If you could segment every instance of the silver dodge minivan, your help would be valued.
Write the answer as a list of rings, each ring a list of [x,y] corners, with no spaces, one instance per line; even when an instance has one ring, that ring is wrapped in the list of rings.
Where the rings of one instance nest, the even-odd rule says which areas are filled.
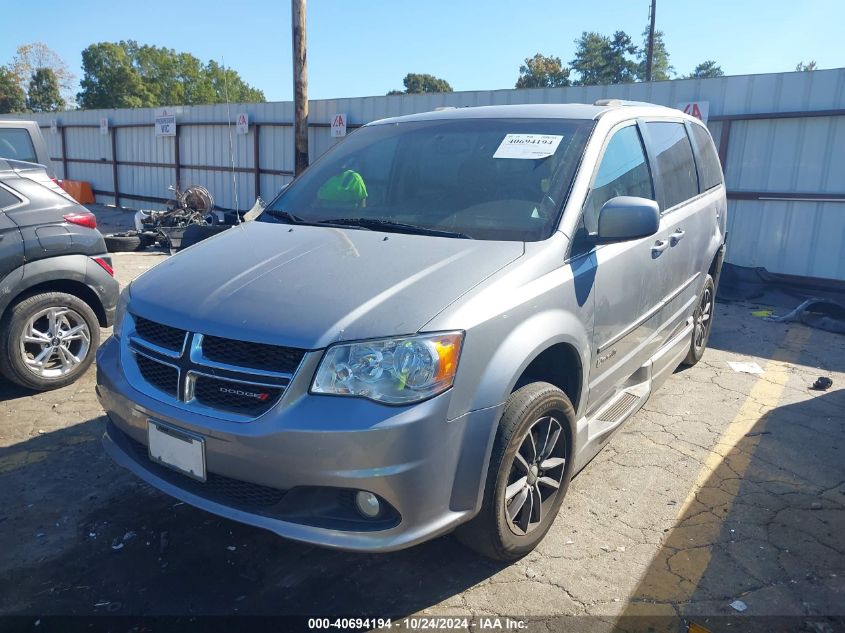
[[[509,561],[529,553],[550,529],[571,480],[679,364],[695,364],[705,351],[714,312],[714,295],[725,247],[726,198],[722,172],[712,138],[701,122],[676,110],[645,104],[605,100],[592,105],[519,105],[453,109],[382,120],[366,125],[332,148],[278,195],[258,217],[177,254],[134,281],[122,294],[113,334],[98,353],[98,394],[109,419],[103,445],[115,460],[155,487],[197,507],[304,542],[342,549],[376,552],[400,549],[454,530],[464,543],[490,557]]]

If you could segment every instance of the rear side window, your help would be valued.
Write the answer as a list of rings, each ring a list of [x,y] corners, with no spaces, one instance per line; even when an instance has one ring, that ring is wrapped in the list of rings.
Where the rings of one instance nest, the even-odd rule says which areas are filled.
[[[10,207],[19,203],[20,201],[17,197],[2,187],[0,187],[0,209],[4,209]]]
[[[651,146],[656,159],[656,170],[662,179],[663,187],[663,211],[667,210],[693,197],[698,194],[697,175],[692,150],[685,127],[682,123],[668,122],[648,122],[646,125]]]
[[[4,158],[32,162],[37,162],[36,153],[29,133],[26,129],[18,128],[0,128],[0,158]]]
[[[696,151],[696,162],[701,192],[722,184],[722,173],[718,156],[709,134],[702,125],[692,124],[692,135]]]
[[[584,212],[584,221],[587,229],[591,232],[597,231],[598,213],[605,202],[617,196],[635,196],[655,200],[651,176],[637,126],[632,125],[621,129],[614,133],[607,145],[594,180]]]

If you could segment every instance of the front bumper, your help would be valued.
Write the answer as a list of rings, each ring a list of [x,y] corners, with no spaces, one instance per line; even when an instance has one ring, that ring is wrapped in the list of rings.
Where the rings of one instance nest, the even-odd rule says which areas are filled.
[[[99,350],[97,362],[98,397],[110,420],[102,443],[113,459],[153,486],[181,500],[224,517],[267,529],[289,539],[340,549],[380,552],[405,548],[444,533],[472,517],[480,507],[490,450],[501,407],[473,411],[447,422],[450,392],[410,407],[390,407],[360,399],[301,394],[289,401],[287,397],[254,422],[240,423],[203,416],[168,405],[136,390],[128,383],[120,365],[118,343],[111,338]],[[138,447],[145,444],[149,417],[200,434],[205,438],[207,470],[218,479],[243,482],[264,491],[341,490],[365,490],[377,494],[396,510],[397,520],[388,525],[362,523],[357,527],[342,522],[332,525],[309,518],[309,508],[283,515],[245,509],[207,493],[203,485],[151,462]]]

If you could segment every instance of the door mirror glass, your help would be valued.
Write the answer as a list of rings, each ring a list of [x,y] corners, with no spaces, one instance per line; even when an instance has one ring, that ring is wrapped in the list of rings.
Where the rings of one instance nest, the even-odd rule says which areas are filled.
[[[653,235],[658,231],[660,220],[660,214],[658,205],[655,201],[644,198],[631,196],[617,196],[604,203],[599,212],[597,239],[597,243],[606,243],[626,241],[642,238]]]

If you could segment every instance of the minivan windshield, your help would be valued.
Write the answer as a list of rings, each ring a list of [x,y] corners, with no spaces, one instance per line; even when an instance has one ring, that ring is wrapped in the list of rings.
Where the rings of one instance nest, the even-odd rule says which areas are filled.
[[[376,124],[359,129],[320,158],[270,204],[259,219],[265,222],[302,223],[488,240],[535,241],[546,239],[555,229],[593,123],[588,120],[543,119],[453,119]]]

